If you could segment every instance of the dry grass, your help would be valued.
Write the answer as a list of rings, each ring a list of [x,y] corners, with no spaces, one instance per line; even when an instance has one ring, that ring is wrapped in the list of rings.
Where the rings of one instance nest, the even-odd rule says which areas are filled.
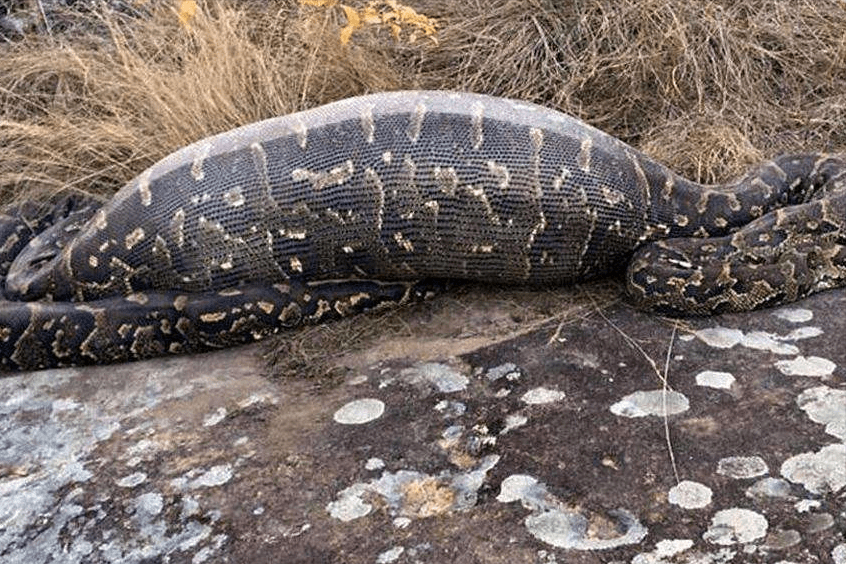
[[[133,16],[104,10],[55,14],[51,33],[30,33],[23,41],[3,44],[0,59],[0,199],[72,189],[111,192],[165,153],[205,135],[262,118],[369,91],[403,88],[464,89],[531,100],[568,111],[638,146],[682,172],[701,180],[723,179],[764,156],[787,151],[845,150],[846,134],[846,7],[841,0],[759,0],[688,2],[681,0],[592,0],[574,3],[557,0],[406,0],[418,12],[439,19],[438,45],[424,40],[411,44],[394,40],[388,30],[375,27],[356,32],[348,46],[341,46],[338,36],[346,21],[340,8],[308,7],[293,1],[204,3],[188,27],[181,25],[170,3],[149,3],[149,10]]]

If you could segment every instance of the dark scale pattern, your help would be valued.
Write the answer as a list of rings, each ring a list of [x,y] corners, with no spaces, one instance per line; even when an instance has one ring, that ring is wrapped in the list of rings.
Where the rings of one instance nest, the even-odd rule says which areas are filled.
[[[69,300],[29,305],[4,301],[0,310],[0,364],[20,368],[121,360],[254,340],[279,328],[412,299],[427,293],[414,280],[456,278],[515,284],[561,284],[603,275],[629,264],[628,287],[636,302],[661,311],[696,314],[759,307],[843,283],[844,277],[844,160],[820,155],[784,156],[725,186],[708,187],[689,182],[616,139],[564,114],[529,104],[477,95],[442,92],[397,92],[360,97],[247,126],[202,140],[170,155],[134,179],[92,217],[54,212],[43,225],[58,225],[18,255],[22,243],[9,239],[0,252],[0,264],[11,264],[5,281],[7,298]],[[15,215],[0,219],[0,232],[23,233]]]

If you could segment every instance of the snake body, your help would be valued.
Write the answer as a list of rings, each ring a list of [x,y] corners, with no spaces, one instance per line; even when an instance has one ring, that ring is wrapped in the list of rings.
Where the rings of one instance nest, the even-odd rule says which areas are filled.
[[[168,156],[132,180],[102,207],[90,203],[52,215],[31,233],[43,229],[22,251],[19,213],[7,219],[18,231],[0,252],[9,264],[0,311],[0,365],[20,369],[125,360],[251,341],[284,327],[410,300],[429,293],[428,279],[465,279],[507,284],[559,285],[601,276],[628,266],[628,286],[637,301],[660,312],[696,314],[748,309],[797,299],[811,292],[843,284],[846,275],[846,167],[841,157],[822,155],[783,156],[722,187],[693,184],[622,142],[570,116],[528,103],[474,94],[446,92],[392,92],[358,97],[253,124],[201,140]]]

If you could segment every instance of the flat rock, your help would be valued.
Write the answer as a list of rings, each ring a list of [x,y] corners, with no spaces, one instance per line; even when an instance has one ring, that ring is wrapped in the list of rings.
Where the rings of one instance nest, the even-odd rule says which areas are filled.
[[[470,346],[457,334],[453,351],[441,340],[432,354],[380,355],[384,342],[358,354],[339,381],[265,377],[260,345],[207,354],[104,367],[43,371],[0,378],[0,560],[11,563],[90,562],[396,562],[683,563],[846,562],[846,444],[846,346],[843,341],[846,292],[833,290],[786,308],[678,322],[643,314],[621,304],[539,324],[506,338]]]

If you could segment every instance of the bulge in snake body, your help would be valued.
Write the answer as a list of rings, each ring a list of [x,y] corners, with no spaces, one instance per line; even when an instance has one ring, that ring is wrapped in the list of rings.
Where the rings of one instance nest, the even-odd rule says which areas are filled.
[[[683,222],[675,221],[679,206],[699,204],[697,188],[616,139],[564,114],[534,105],[478,95],[435,92],[402,92],[365,96],[250,125],[200,141],[165,158],[123,188],[53,262],[45,264],[22,283],[10,275],[6,292],[16,299],[38,299],[48,286],[54,299],[90,299],[153,288],[193,291],[219,290],[249,281],[358,277],[379,279],[460,278],[499,282],[560,284],[602,275],[619,266],[639,243],[659,235],[691,233],[710,219],[708,210]],[[672,200],[664,199],[660,190],[671,184]]]
[[[454,278],[513,284],[564,284],[618,271],[642,243],[670,237],[724,236],[777,207],[800,203],[812,197],[842,162],[817,155],[787,156],[763,165],[732,184],[712,188],[689,182],[622,142],[567,115],[534,104],[473,94],[445,92],[392,92],[359,97],[241,127],[194,143],[162,159],[125,186],[71,237],[58,241],[51,253],[36,253],[37,261],[18,256],[5,281],[6,297],[18,300],[57,299],[48,309],[4,303],[0,316],[0,363],[20,367],[137,358],[172,349],[191,350],[239,342],[267,331],[252,329],[231,290],[262,293],[281,284],[298,292],[281,291],[275,300],[284,306],[266,321],[268,331],[302,315],[318,320],[329,310],[341,314],[405,298],[412,287],[405,284],[362,287],[353,281],[410,281],[433,278]],[[143,319],[167,317],[155,308],[172,308],[177,294],[189,302],[206,304],[179,320],[184,331],[156,329],[140,333],[150,343],[133,353],[131,343],[111,346],[142,326]],[[91,328],[100,322],[102,330],[82,336],[101,343],[84,357],[67,351],[44,313]],[[39,337],[43,350],[35,360],[7,361],[21,350],[21,334]],[[92,311],[119,310],[127,295],[152,295],[149,303],[126,305],[121,325]],[[219,319],[226,319],[228,329],[192,341],[190,325]],[[323,281],[327,299],[318,304],[304,287]],[[642,287],[649,291],[654,276],[641,272]]]

